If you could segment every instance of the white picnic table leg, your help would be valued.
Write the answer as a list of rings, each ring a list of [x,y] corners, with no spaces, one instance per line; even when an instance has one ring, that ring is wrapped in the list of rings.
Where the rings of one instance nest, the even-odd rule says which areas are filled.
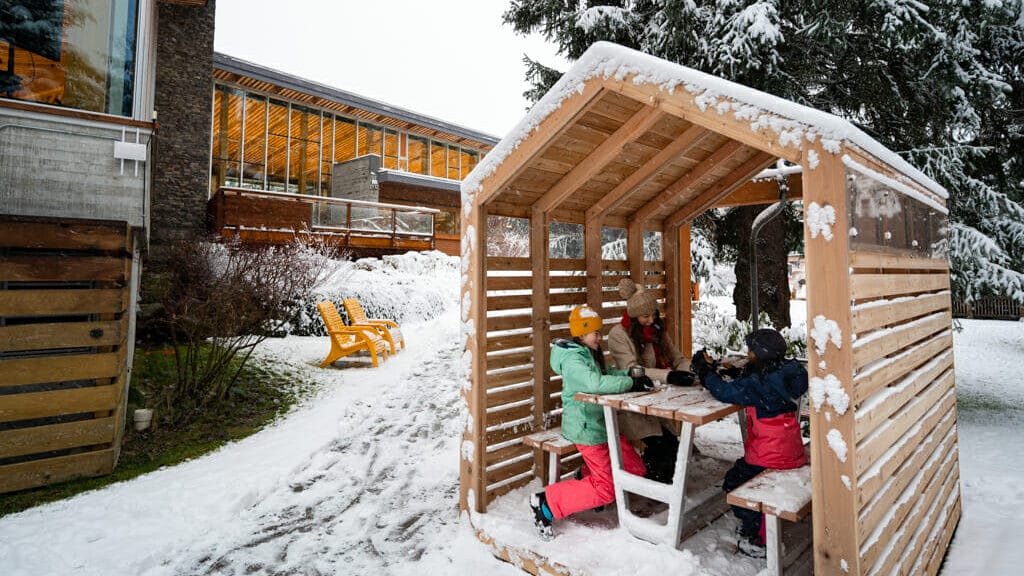
[[[769,575],[774,576],[781,576],[782,572],[781,557],[781,535],[778,516],[767,514],[764,516],[766,525],[766,543],[767,565]]]
[[[560,480],[560,455],[554,452],[549,452],[548,455],[549,461],[548,480],[548,484],[554,484]]]
[[[622,456],[618,422],[614,409],[609,406],[604,406],[605,425],[607,432],[617,510],[620,521],[628,526],[628,511],[625,492],[622,485],[621,479],[624,471],[622,467]]]
[[[668,544],[674,547],[678,546],[680,538],[682,533],[685,515],[686,486],[688,477],[688,468],[692,447],[694,425],[690,422],[684,421],[682,424],[672,481],[667,526],[671,528],[672,539]]]

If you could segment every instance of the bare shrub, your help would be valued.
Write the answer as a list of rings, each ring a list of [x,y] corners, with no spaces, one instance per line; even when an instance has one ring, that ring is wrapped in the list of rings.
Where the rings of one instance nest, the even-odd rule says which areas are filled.
[[[153,320],[159,324],[161,335],[173,344],[176,354],[177,379],[173,385],[166,385],[155,391],[154,404],[173,418],[225,399],[236,384],[240,372],[258,344],[281,329],[293,312],[293,308],[317,283],[328,259],[321,250],[305,245],[258,247],[206,242],[182,242],[173,247],[149,297],[159,304],[160,312]]]

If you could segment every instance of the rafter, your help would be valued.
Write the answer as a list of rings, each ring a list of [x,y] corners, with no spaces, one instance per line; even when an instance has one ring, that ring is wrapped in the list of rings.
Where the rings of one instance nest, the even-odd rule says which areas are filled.
[[[512,182],[532,164],[534,159],[540,156],[580,118],[591,110],[600,100],[604,90],[603,86],[599,81],[585,83],[582,91],[574,93],[569,97],[553,112],[544,118],[536,128],[512,151],[500,163],[493,173],[481,181],[481,190],[476,199],[477,204],[484,204],[495,196],[508,184]]]
[[[667,203],[698,182],[710,172],[724,163],[742,150],[744,146],[741,142],[730,140],[721,146],[691,170],[682,176],[650,200],[629,218],[642,221],[647,220],[653,214],[664,207]]]
[[[681,208],[666,219],[665,224],[666,229],[687,223],[713,205],[718,201],[749,181],[756,174],[777,160],[775,156],[763,152],[757,154],[735,169],[727,176],[717,182]]]
[[[663,167],[674,162],[688,153],[702,141],[705,136],[711,133],[701,126],[692,126],[670,144],[645,163],[611,191],[604,196],[587,211],[587,218],[596,218],[601,217],[613,210],[628,196],[634,191],[645,185],[659,173]]]
[[[580,162],[535,202],[534,207],[548,214],[563,202],[584,183],[597,173],[622,152],[623,148],[647,132],[662,117],[662,112],[652,107],[644,106],[626,121],[622,126],[609,136],[585,158]]]

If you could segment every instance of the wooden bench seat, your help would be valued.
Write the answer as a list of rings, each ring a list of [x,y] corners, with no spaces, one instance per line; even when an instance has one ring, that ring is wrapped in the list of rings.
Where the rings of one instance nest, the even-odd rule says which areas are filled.
[[[379,335],[376,331],[370,328],[351,327],[344,324],[333,302],[327,301],[316,304],[331,340],[331,349],[320,367],[326,367],[342,357],[364,350],[370,353],[373,367],[378,366],[378,357],[388,358],[388,345]]]
[[[548,484],[556,482],[560,479],[561,471],[561,457],[573,454],[577,452],[575,444],[562,436],[560,427],[537,432],[523,437],[522,443],[527,446],[542,450],[548,453]]]
[[[368,319],[357,297],[343,299],[343,305],[349,320],[349,325],[353,327],[365,327],[374,329],[389,345],[391,354],[397,354],[396,342],[400,344],[401,349],[405,349],[404,337],[396,321],[385,319]]]
[[[767,565],[769,575],[782,575],[781,533],[778,520],[780,518],[798,523],[810,513],[812,491],[810,466],[806,465],[799,468],[786,470],[768,469],[726,495],[728,504],[765,513]]]

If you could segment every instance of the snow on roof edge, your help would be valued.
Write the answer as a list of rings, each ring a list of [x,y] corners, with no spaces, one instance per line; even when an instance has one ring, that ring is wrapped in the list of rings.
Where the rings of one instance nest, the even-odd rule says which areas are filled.
[[[698,105],[709,102],[713,107],[720,96],[813,129],[823,138],[849,142],[895,169],[925,188],[943,198],[949,198],[944,188],[901,157],[872,138],[848,121],[832,114],[793,102],[767,93],[610,42],[601,41],[593,44],[559,80],[499,142],[461,183],[464,201],[473,196],[481,185],[532,132],[573,93],[582,93],[585,82],[596,76],[619,79],[635,74],[632,81],[636,84],[655,84],[671,95],[680,86],[694,95]],[[754,124],[769,126],[772,120],[759,118]],[[737,117],[750,118],[749,111],[736,110]],[[802,145],[799,138],[789,140]]]

